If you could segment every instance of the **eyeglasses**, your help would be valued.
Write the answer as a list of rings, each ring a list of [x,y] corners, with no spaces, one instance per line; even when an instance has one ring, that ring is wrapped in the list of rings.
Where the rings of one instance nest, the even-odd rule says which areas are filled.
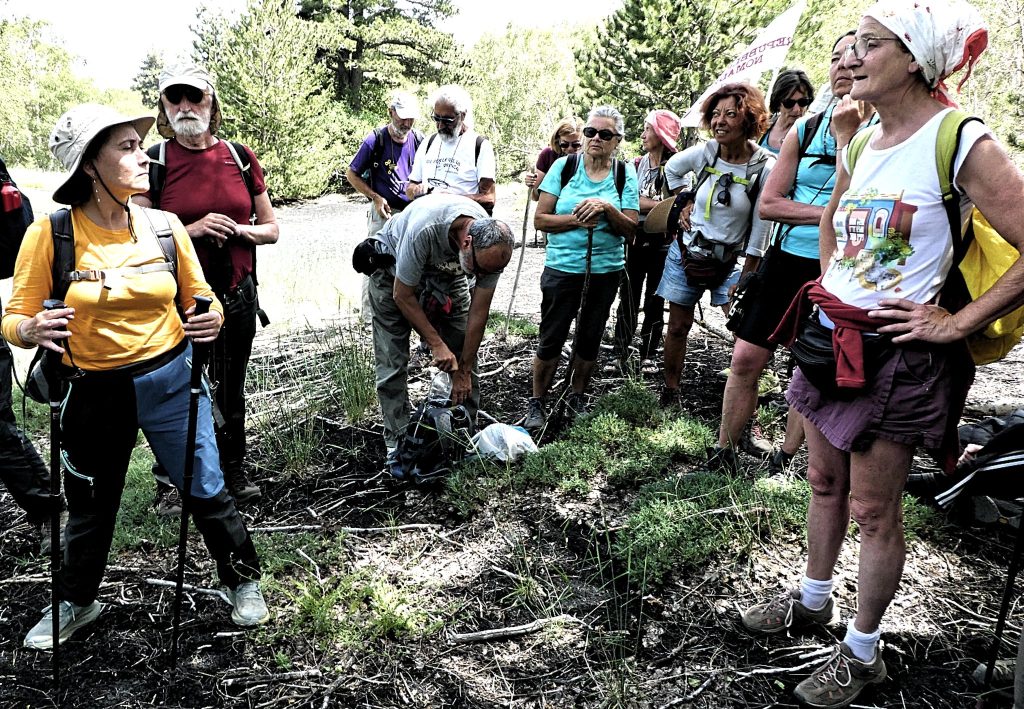
[[[723,173],[717,181],[718,185],[723,188],[716,198],[717,203],[727,207],[731,205],[731,196],[729,190],[729,188],[734,181],[734,176],[730,173]]]
[[[593,127],[588,126],[583,129],[583,135],[588,138],[593,138],[598,135],[602,141],[609,141],[616,137],[620,137],[621,134],[607,129],[603,129],[599,130]]]
[[[567,142],[563,141],[559,141],[558,144],[560,149],[564,151],[570,148],[574,149],[578,149],[582,147],[582,143],[579,141]]]
[[[204,90],[188,85],[178,85],[168,86],[163,92],[168,101],[173,104],[179,104],[184,97],[192,104],[200,104],[206,95]]]
[[[788,98],[781,101],[782,106],[787,109],[792,109],[796,104],[806,109],[813,101],[811,98],[805,97],[804,98],[796,99]]]
[[[458,120],[458,116],[443,116],[435,114],[431,115],[432,120],[436,123],[441,123],[447,125],[451,125],[455,124]]]
[[[892,41],[896,42],[901,41],[896,37],[884,37],[866,36],[857,38],[854,42],[847,47],[844,53],[852,52],[857,60],[861,60],[865,58],[869,51],[877,46],[874,42],[887,41]]]

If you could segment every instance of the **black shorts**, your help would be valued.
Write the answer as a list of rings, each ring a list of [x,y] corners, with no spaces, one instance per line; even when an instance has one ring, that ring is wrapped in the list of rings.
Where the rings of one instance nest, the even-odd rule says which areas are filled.
[[[768,338],[779,324],[797,292],[806,283],[820,277],[820,260],[797,256],[780,250],[773,250],[764,266],[764,280],[759,292],[759,297],[749,304],[743,320],[735,332],[736,337],[750,343],[773,351],[776,346],[768,342]]]
[[[537,357],[542,360],[548,361],[557,358],[567,338],[571,324],[579,313],[585,275],[565,272],[545,267],[540,282],[542,294],[541,319]],[[591,274],[585,307],[577,324],[576,355],[584,361],[595,361],[598,354],[602,335],[617,291],[622,269],[610,273]]]

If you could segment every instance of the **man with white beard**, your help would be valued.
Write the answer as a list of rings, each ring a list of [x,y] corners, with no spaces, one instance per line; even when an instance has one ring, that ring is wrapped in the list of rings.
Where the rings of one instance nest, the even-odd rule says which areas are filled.
[[[266,325],[266,316],[259,310],[256,288],[256,246],[276,243],[279,233],[260,164],[248,147],[216,138],[221,122],[221,109],[211,77],[203,67],[189,63],[166,68],[159,77],[158,131],[167,141],[150,147],[150,191],[133,199],[142,206],[150,206],[177,214],[192,238],[206,279],[224,307],[224,324],[211,350],[210,375],[216,386],[214,397],[220,417],[215,417],[217,443],[226,486],[239,505],[259,500],[262,491],[249,481],[243,466],[246,451],[244,386],[246,371],[256,330],[257,314]],[[157,465],[154,469],[158,481],[157,514],[168,515],[180,512],[176,490]]]
[[[492,145],[488,139],[476,133],[470,126],[472,104],[468,93],[459,85],[447,85],[439,88],[432,98],[433,111],[431,118],[437,127],[437,133],[429,137],[417,150],[406,193],[410,199],[433,193],[445,193],[465,196],[481,205],[490,214],[493,210],[496,196],[495,187],[496,164]]]

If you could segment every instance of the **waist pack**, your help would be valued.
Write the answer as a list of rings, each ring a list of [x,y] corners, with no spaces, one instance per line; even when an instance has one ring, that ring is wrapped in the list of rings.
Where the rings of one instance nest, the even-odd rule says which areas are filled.
[[[806,379],[829,398],[851,399],[862,393],[870,384],[875,375],[880,369],[898,350],[889,337],[883,336],[862,336],[865,380],[867,385],[863,388],[840,387],[836,382],[836,360],[832,337],[833,331],[820,323],[815,312],[801,324],[796,340],[789,346],[794,360]]]
[[[468,410],[462,405],[451,407],[439,405],[429,400],[417,406],[398,445],[398,455],[405,477],[417,483],[427,482],[438,479],[451,472],[453,465],[464,458],[475,429]]]
[[[683,269],[689,286],[697,288],[714,289],[720,287],[732,272],[737,261],[742,246],[735,248],[706,239],[701,232],[696,231],[689,247],[680,243]]]

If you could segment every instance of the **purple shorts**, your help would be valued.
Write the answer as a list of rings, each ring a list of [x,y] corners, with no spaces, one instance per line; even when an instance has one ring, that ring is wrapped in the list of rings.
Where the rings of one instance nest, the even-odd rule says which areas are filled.
[[[880,369],[869,386],[857,398],[841,400],[826,397],[796,369],[786,394],[787,401],[813,424],[836,448],[846,452],[866,451],[876,438],[912,446],[923,445],[928,448],[938,448],[944,436],[951,395],[951,382],[946,348],[937,347],[933,349],[900,348]]]

